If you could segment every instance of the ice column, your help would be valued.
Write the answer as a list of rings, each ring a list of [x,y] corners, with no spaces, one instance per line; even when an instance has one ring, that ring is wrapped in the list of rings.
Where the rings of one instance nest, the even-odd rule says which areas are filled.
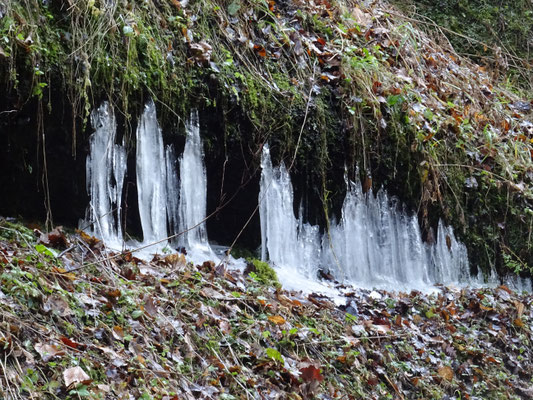
[[[143,242],[147,244],[159,241],[167,237],[167,192],[166,188],[167,182],[167,168],[161,130],[157,122],[156,111],[153,101],[149,101],[145,106],[144,111],[139,121],[136,133],[136,168],[139,212],[143,234]]]
[[[87,189],[90,199],[85,221],[80,221],[80,228],[85,229],[89,227],[92,233],[102,239],[108,245],[121,247],[122,243],[121,214],[121,207],[123,184],[126,171],[126,151],[123,145],[116,144],[116,126],[115,117],[112,109],[106,101],[100,107],[91,113],[91,124],[95,131],[89,139],[89,154],[86,161],[86,169]]]

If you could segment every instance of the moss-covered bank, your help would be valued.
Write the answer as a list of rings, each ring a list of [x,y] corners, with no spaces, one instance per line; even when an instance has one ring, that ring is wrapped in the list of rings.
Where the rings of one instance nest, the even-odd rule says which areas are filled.
[[[83,181],[89,110],[104,99],[110,101],[118,112],[120,134],[133,149],[132,133],[142,106],[149,96],[155,99],[167,142],[183,145],[183,119],[193,107],[200,108],[210,185],[208,204],[211,212],[238,191],[240,195],[209,222],[211,231],[225,225],[230,227],[219,239],[230,243],[254,209],[258,182],[257,170],[261,146],[270,141],[276,160],[291,164],[298,200],[305,199],[309,220],[327,226],[326,212],[338,213],[344,194],[345,164],[351,179],[358,173],[367,187],[385,187],[417,211],[428,241],[439,217],[451,222],[469,247],[472,262],[487,271],[492,264],[501,270],[528,271],[533,265],[531,226],[533,222],[531,94],[500,86],[489,69],[478,66],[439,44],[386,2],[375,2],[369,7],[354,1],[267,1],[263,0],[157,1],[42,1],[24,0],[0,4],[0,79],[5,95],[0,101],[0,120],[4,153],[2,187],[19,186],[0,202],[2,212],[25,212],[46,209],[60,220],[71,220],[82,214],[86,198]],[[257,215],[243,237],[248,248],[257,243]],[[22,202],[14,200],[25,190],[42,192]],[[130,184],[128,197],[134,201],[134,187]],[[134,231],[135,215],[128,223]]]

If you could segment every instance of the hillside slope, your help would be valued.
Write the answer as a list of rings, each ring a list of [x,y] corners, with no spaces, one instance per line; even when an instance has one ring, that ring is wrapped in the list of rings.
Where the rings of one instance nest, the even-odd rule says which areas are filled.
[[[104,253],[102,242],[81,232],[67,235],[59,228],[46,235],[16,223],[0,220],[0,356],[0,396],[4,399],[301,399],[525,399],[533,396],[532,295],[519,295],[504,287],[480,290],[445,288],[435,294],[352,291],[345,294],[346,306],[338,307],[326,298],[314,294],[304,295],[271,287],[273,277],[251,268],[245,276],[208,261],[201,265],[186,264],[183,254],[159,256],[147,263],[129,254]]]

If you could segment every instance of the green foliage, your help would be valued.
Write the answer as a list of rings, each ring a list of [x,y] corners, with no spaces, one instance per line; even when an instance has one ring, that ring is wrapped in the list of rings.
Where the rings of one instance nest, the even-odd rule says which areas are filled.
[[[284,361],[282,356],[280,352],[277,350],[273,348],[267,348],[265,351],[267,356],[275,361],[281,363],[279,364],[284,364]]]
[[[56,255],[55,250],[51,249],[47,247],[42,244],[36,244],[35,247],[36,251],[40,253],[41,254],[52,257],[55,257]]]
[[[34,236],[32,230],[19,223],[15,223],[4,220],[0,220],[0,240],[21,240],[25,242],[31,242],[34,240]]]

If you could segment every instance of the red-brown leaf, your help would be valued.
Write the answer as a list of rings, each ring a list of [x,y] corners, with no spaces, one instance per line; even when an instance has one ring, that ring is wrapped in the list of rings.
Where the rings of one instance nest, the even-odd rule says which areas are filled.
[[[303,380],[307,382],[311,382],[315,381],[322,382],[324,378],[321,374],[320,369],[316,368],[313,364],[308,366],[300,369],[301,376]]]
[[[86,345],[75,342],[68,338],[63,336],[63,337],[60,338],[61,342],[67,346],[74,349],[79,349],[81,350],[85,348],[85,346]]]

